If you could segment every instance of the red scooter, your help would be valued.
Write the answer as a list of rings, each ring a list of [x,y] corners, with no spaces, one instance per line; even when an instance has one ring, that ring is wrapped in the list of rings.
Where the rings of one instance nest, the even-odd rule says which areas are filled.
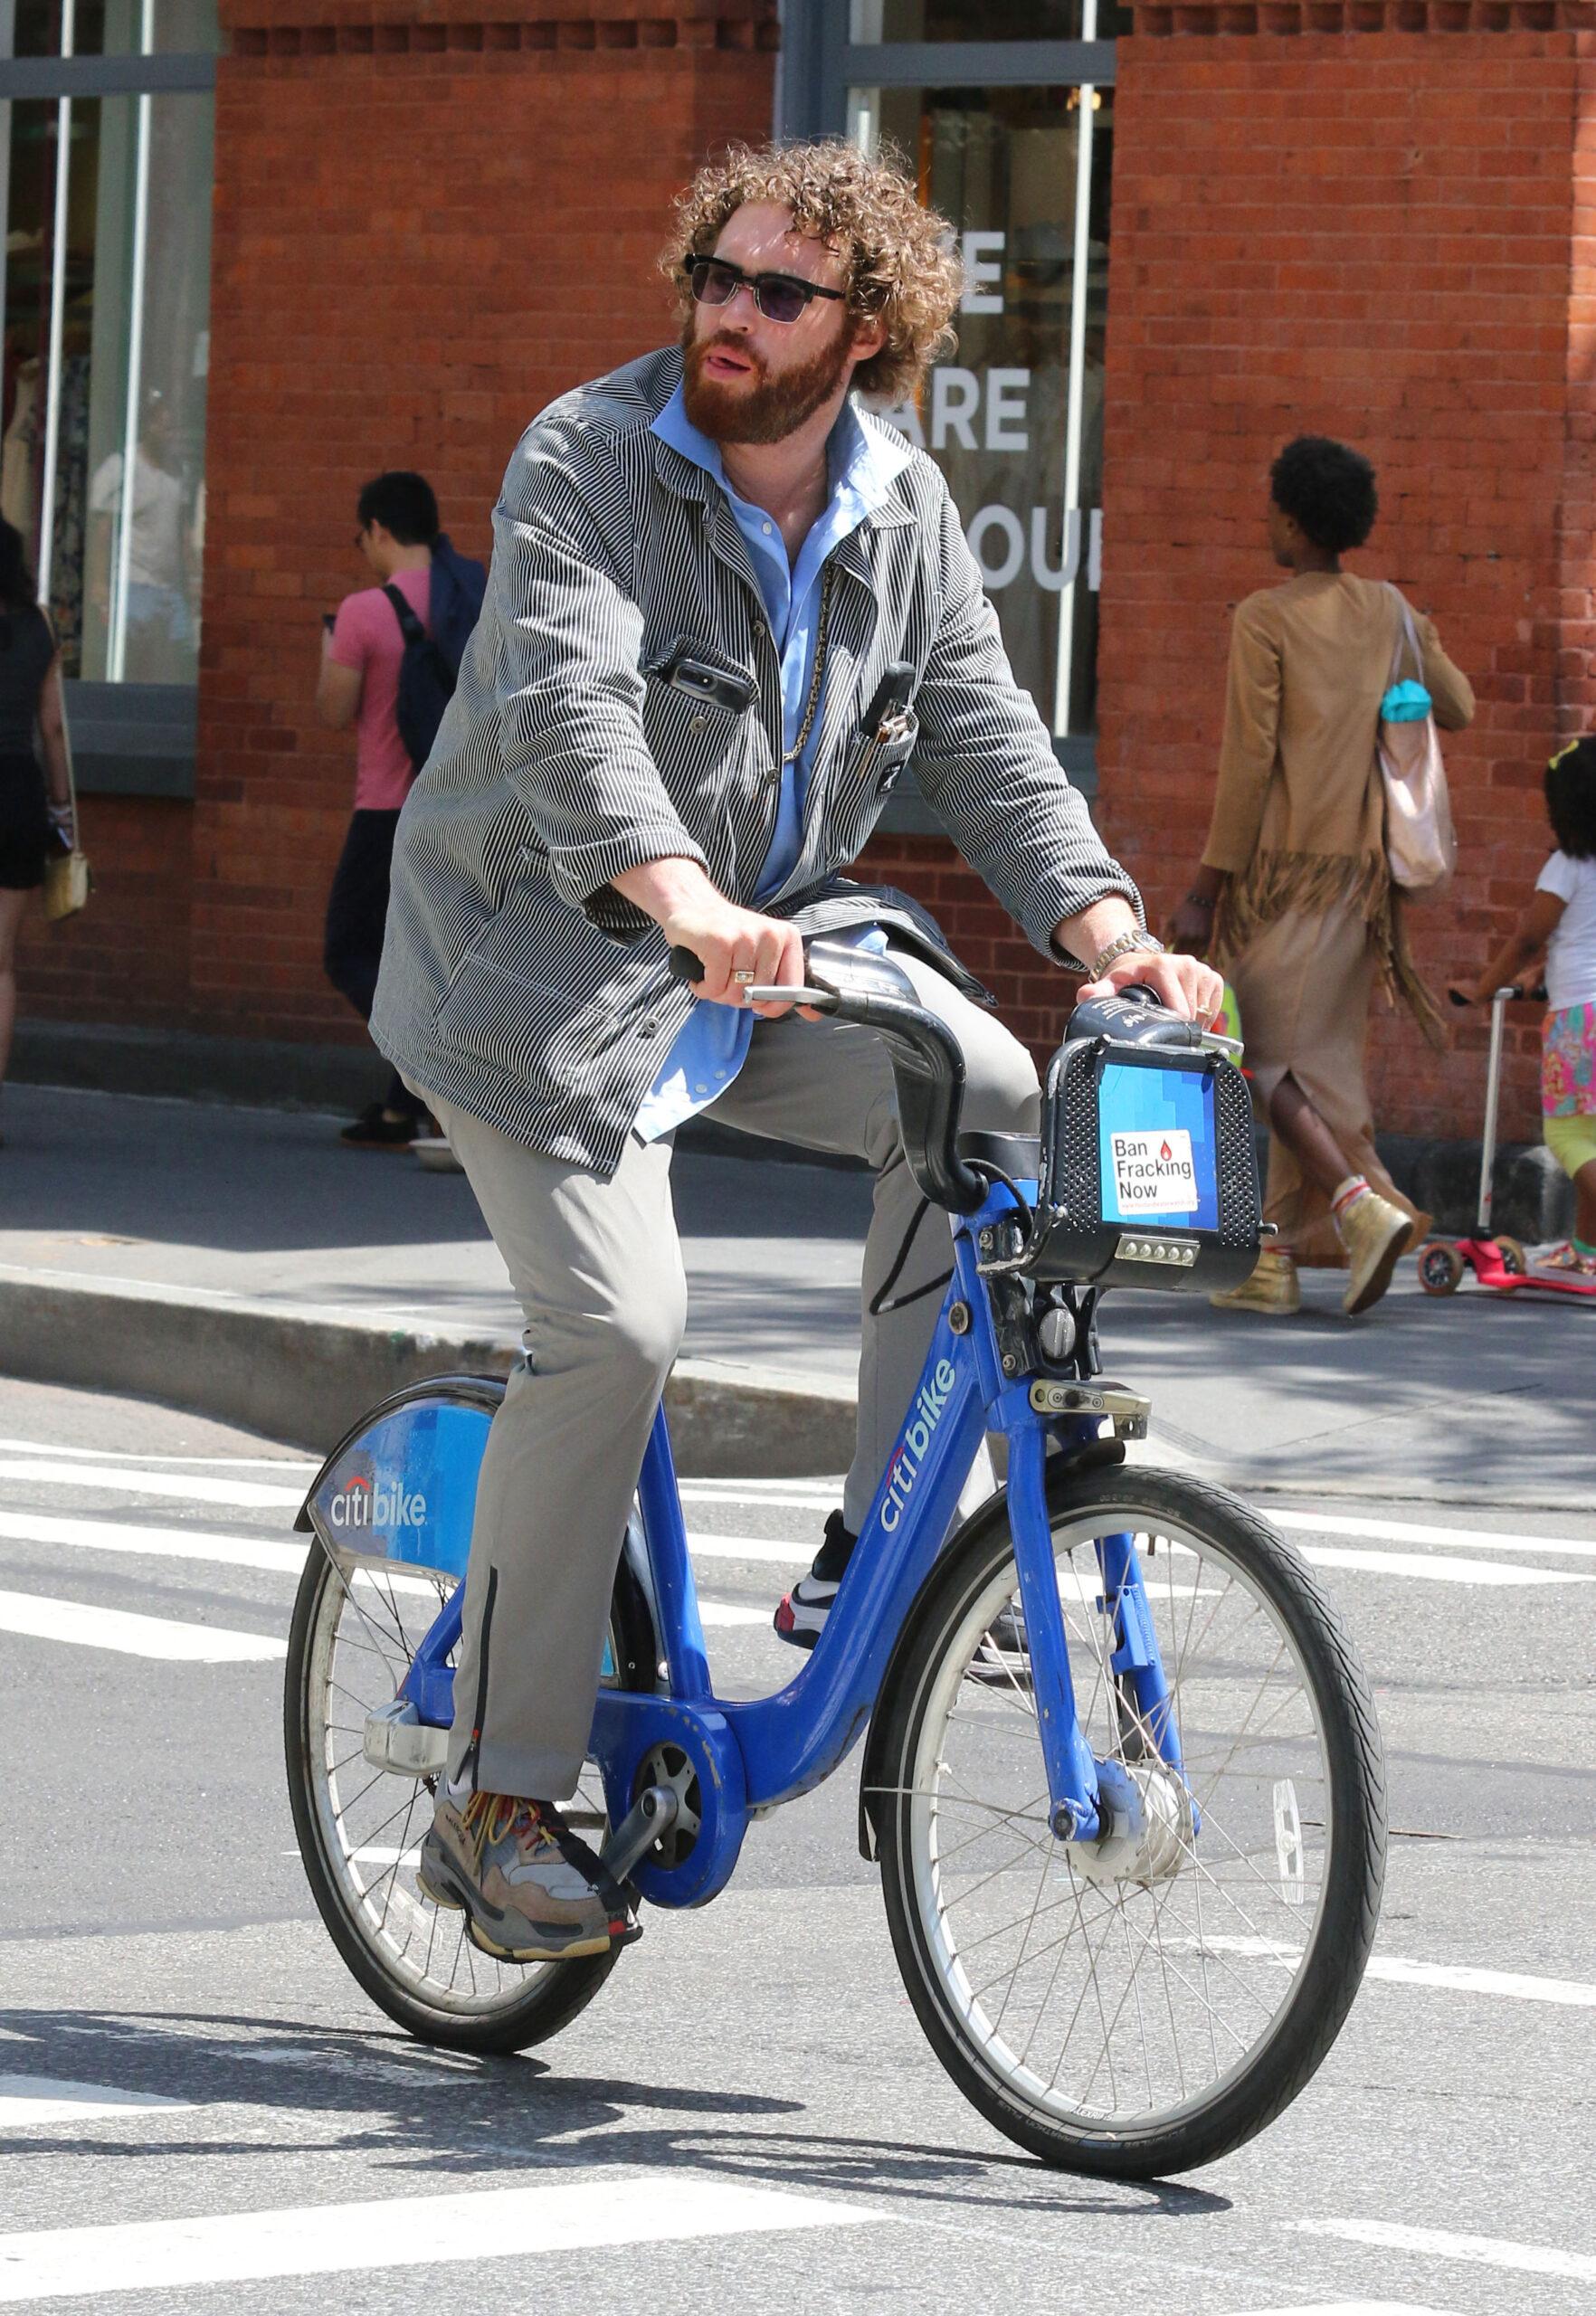
[[[1506,1003],[1528,997],[1544,999],[1545,989],[1527,990],[1521,984],[1500,988],[1493,995],[1487,1086],[1479,1191],[1475,1235],[1454,1240],[1430,1239],[1417,1252],[1419,1281],[1427,1295],[1448,1296],[1455,1292],[1470,1267],[1483,1288],[1510,1294],[1529,1289],[1596,1300],[1596,1279],[1573,1273],[1534,1271],[1520,1242],[1507,1235],[1492,1235],[1493,1171],[1497,1131],[1499,1079]],[[1466,1005],[1471,1001],[1454,988],[1449,993],[1454,1005]]]

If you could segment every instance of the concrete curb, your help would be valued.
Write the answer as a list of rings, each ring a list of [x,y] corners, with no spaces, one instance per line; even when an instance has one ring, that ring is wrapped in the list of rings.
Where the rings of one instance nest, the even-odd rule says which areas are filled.
[[[519,1346],[510,1338],[433,1330],[406,1314],[354,1320],[341,1311],[270,1304],[211,1289],[182,1292],[144,1282],[0,1266],[0,1376],[157,1400],[318,1454],[327,1449],[368,1407],[403,1385],[449,1372],[506,1374]],[[676,1461],[684,1477],[793,1479],[845,1472],[854,1450],[855,1396],[810,1378],[714,1362],[682,1361],[675,1368],[665,1395]],[[1589,1514],[1589,1505],[1567,1495],[1500,1492],[1475,1484],[1456,1490],[1407,1475],[1296,1477],[1275,1469],[1240,1472],[1161,1434],[1155,1411],[1151,1441],[1132,1452],[1135,1460],[1188,1467],[1247,1496]]]
[[[144,1282],[36,1271],[0,1264],[0,1373],[15,1379],[114,1391],[158,1400],[316,1453],[326,1450],[371,1404],[408,1383],[451,1371],[505,1375],[519,1348],[514,1339],[433,1330],[404,1313],[375,1320],[314,1307],[277,1305],[214,1290],[175,1291]],[[667,1404],[678,1467],[689,1476],[790,1477],[845,1470],[854,1448],[854,1396],[810,1381],[709,1362],[680,1362],[667,1389]]]

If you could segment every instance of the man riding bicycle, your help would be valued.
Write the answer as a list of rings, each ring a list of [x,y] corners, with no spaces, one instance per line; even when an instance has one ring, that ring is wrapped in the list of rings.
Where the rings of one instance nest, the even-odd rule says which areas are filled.
[[[587,1955],[637,1934],[621,1894],[559,1815],[586,1754],[611,1590],[648,1433],[685,1324],[685,1288],[669,1186],[673,1131],[698,1112],[745,1132],[867,1158],[879,1176],[865,1258],[857,1455],[814,1568],[777,1617],[793,1639],[818,1632],[923,1363],[949,1261],[945,1217],[926,1207],[903,1162],[890,1065],[873,1034],[747,1000],[750,988],[802,983],[805,935],[886,948],[964,1050],[967,1127],[1034,1133],[1039,1087],[1032,1062],[907,897],[846,879],[906,759],[961,849],[1045,957],[1086,969],[1091,994],[1142,981],[1181,1015],[1213,1018],[1218,978],[1195,958],[1164,956],[1144,929],[1135,885],[1103,849],[1029,698],[1016,688],[955,507],[933,462],[852,399],[901,404],[946,343],[961,283],[948,230],[898,169],[838,143],[735,151],[688,187],[667,263],[681,302],[681,339],[558,400],[532,424],[512,459],[498,508],[489,596],[437,744],[401,818],[375,1038],[445,1125],[525,1310],[527,1352],[490,1429],[475,1511],[449,1767],[420,1864],[423,1889],[465,1912],[478,1944],[518,1961]],[[669,975],[671,944],[702,961],[691,991]]]

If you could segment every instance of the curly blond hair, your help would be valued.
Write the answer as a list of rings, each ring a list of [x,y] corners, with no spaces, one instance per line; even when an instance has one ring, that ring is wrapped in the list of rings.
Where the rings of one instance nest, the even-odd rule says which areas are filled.
[[[882,348],[855,369],[852,387],[867,399],[890,408],[910,398],[932,361],[955,343],[951,324],[964,282],[952,228],[941,214],[921,204],[907,165],[896,149],[886,146],[872,158],[841,138],[756,147],[734,144],[722,160],[702,166],[674,204],[678,233],[660,263],[676,288],[684,316],[690,308],[682,259],[709,254],[728,218],[748,203],[771,203],[791,211],[797,232],[819,238],[845,260],[850,308],[860,317],[881,320],[887,334]]]

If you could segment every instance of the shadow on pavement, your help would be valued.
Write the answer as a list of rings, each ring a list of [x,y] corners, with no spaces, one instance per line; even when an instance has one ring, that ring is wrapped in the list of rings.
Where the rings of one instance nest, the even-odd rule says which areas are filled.
[[[216,2014],[77,2013],[0,2009],[7,2073],[77,2080],[207,2107],[244,2104],[301,2119],[351,2117],[364,2125],[335,2139],[337,2150],[385,2156],[404,2171],[455,2179],[526,2169],[529,2157],[549,2167],[690,2168],[772,2184],[865,2194],[879,2198],[993,2205],[1059,2214],[1204,2216],[1230,2209],[1229,2198],[1182,2186],[1072,2181],[1022,2155],[761,2127],[806,2112],[803,2101],[727,2090],[556,2074],[546,2058],[477,2058],[435,2052],[395,2034],[317,2028],[299,2021]],[[215,2138],[175,2141],[159,2134],[118,2142],[103,2129],[81,2139],[61,2130],[0,2137],[0,2154],[259,2155],[266,2141]],[[284,2149],[324,2147],[300,2135],[271,2143]],[[669,2119],[644,2126],[628,2119],[637,2109]]]

